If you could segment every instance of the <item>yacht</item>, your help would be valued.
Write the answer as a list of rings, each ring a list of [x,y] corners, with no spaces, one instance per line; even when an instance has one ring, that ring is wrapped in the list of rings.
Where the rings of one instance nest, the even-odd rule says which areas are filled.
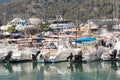
[[[71,47],[70,42],[69,44],[69,40],[67,40],[66,36],[65,38],[61,38],[55,42],[55,41],[53,38],[50,43],[46,43],[50,46],[46,46],[46,44],[44,49],[41,49],[41,55],[42,56],[38,57],[38,63],[44,63],[42,62],[50,63],[63,62],[68,61],[67,58],[70,54],[70,53],[74,53],[72,54],[74,55],[78,53],[79,50],[80,52],[80,48],[75,48]]]
[[[6,39],[5,41],[1,41],[0,44],[1,44],[0,47],[1,52],[0,53],[0,61],[6,63],[11,62],[9,63],[22,62],[26,62],[34,60],[32,58],[33,53],[34,55],[38,54],[38,51],[40,55],[40,52],[38,48],[34,46],[35,47],[29,47],[29,43],[25,42],[22,42],[22,43],[17,40],[17,43],[13,43]]]

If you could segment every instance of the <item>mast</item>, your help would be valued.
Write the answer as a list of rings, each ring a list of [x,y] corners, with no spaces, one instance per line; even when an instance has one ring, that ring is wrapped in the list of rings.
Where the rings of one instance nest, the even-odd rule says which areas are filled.
[[[45,21],[46,16],[45,9],[45,0],[43,0],[43,20]]]
[[[24,28],[25,26],[24,31],[24,39],[26,43],[27,35],[27,3],[25,3],[26,8],[25,9],[25,19],[23,23]]]
[[[5,28],[6,26],[5,27],[6,22],[5,17],[6,19],[6,13],[5,12],[1,14],[3,14],[3,24]],[[2,31],[3,34],[3,31],[6,33],[7,30],[3,30]],[[7,36],[3,37],[6,38],[6,37]]]
[[[116,11],[117,19],[119,15],[118,14],[118,0],[116,0]]]
[[[5,22],[6,13],[4,13],[6,12],[2,13],[4,18],[4,26],[5,24],[6,20]]]
[[[77,16],[76,17],[76,41],[77,39],[77,29],[78,25]],[[76,49],[77,47],[77,41],[76,43]]]
[[[116,13],[118,21],[117,20],[118,30],[119,32],[119,18],[118,7],[118,0],[116,0]]]

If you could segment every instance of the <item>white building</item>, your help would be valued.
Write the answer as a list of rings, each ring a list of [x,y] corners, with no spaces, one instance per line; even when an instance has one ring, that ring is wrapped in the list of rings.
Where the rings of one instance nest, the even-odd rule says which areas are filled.
[[[42,22],[43,21],[38,18],[29,18],[29,21],[30,25],[36,25],[36,26],[41,24]]]
[[[17,25],[21,25],[23,21],[22,18],[14,18],[12,21],[8,22],[7,26],[8,25],[12,25],[10,26]]]
[[[55,29],[65,29],[76,28],[76,27],[73,22],[70,21],[72,20],[67,19],[63,19],[62,16],[57,16],[55,20],[50,20],[50,24],[51,23],[49,26],[50,28]]]

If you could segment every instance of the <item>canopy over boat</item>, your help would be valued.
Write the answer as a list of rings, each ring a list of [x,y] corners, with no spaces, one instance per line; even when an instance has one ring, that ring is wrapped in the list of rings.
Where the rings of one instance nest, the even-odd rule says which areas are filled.
[[[95,41],[96,39],[97,38],[89,37],[85,37],[81,38],[77,40],[73,41],[79,43],[86,42]]]

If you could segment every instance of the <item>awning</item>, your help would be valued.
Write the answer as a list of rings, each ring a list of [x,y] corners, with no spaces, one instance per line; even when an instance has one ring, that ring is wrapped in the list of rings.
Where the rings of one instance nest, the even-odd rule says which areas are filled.
[[[77,40],[73,41],[79,43],[86,42],[95,41],[96,39],[97,38],[89,37],[85,37],[81,38]]]

